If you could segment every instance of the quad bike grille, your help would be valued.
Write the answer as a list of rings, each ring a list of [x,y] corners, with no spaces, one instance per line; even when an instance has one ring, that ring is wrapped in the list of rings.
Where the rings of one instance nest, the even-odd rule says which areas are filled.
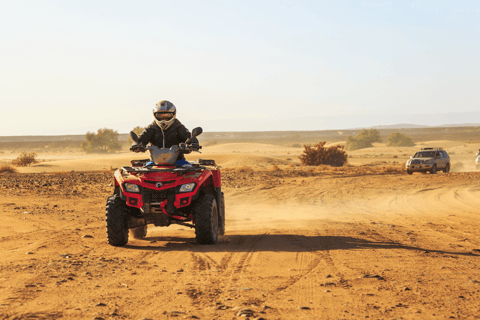
[[[145,192],[150,194],[150,201],[153,202],[161,202],[167,199],[167,195],[168,189],[166,190],[157,190],[145,188]]]

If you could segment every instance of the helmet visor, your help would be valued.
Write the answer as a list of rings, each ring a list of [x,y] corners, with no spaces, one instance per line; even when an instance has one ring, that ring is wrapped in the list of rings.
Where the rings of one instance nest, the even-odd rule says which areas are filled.
[[[154,114],[155,118],[160,121],[167,121],[172,119],[174,115],[173,113],[167,112],[158,112]]]

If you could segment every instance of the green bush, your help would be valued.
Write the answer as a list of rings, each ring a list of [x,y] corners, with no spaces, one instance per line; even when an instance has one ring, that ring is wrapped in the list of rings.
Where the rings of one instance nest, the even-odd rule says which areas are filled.
[[[411,146],[415,146],[415,143],[412,138],[403,134],[396,132],[397,133],[392,133],[388,136],[387,141],[388,139],[388,146],[396,146],[394,147],[404,146],[408,147]]]
[[[99,153],[109,153],[117,151],[121,149],[121,146],[118,140],[119,133],[111,129],[104,128],[102,129],[98,129],[97,133],[91,132],[87,132],[85,137],[86,141],[82,142],[81,148],[88,153],[98,152]]]
[[[348,161],[348,157],[346,152],[344,151],[344,147],[339,145],[333,146],[326,148],[324,147],[327,142],[320,142],[314,146],[306,145],[304,147],[303,155],[299,156],[300,161],[304,165],[310,165],[314,166],[323,165],[328,165],[332,166],[337,167],[343,166]]]
[[[372,147],[374,142],[381,142],[380,132],[375,129],[366,130],[368,129],[363,129],[356,137],[350,136],[347,137],[346,146],[346,150],[355,150]]]

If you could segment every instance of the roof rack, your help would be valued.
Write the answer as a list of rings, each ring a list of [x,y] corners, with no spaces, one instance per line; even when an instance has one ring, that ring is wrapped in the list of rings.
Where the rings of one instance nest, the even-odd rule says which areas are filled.
[[[427,147],[425,148],[421,148],[421,150],[443,150],[443,148],[441,147],[434,147],[436,148],[431,147]]]

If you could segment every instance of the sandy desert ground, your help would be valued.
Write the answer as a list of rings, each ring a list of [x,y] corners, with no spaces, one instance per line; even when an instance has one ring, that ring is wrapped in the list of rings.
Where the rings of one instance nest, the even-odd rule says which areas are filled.
[[[183,226],[149,227],[146,240],[131,239],[126,247],[111,247],[106,242],[104,217],[106,199],[113,191],[113,170],[139,155],[125,153],[101,157],[76,154],[39,154],[42,162],[13,174],[0,174],[0,211],[2,222],[0,241],[0,319],[245,319],[462,319],[480,319],[480,182],[480,173],[474,170],[474,155],[477,145],[446,141],[430,141],[423,145],[443,145],[451,155],[453,164],[462,162],[459,172],[407,175],[402,168],[406,160],[417,148],[390,148],[380,144],[372,148],[350,152],[349,166],[340,168],[299,166],[298,157],[302,149],[260,144],[224,144],[205,148],[203,155],[191,155],[189,159],[214,158],[223,168],[223,186],[226,196],[227,232],[218,245],[196,245],[193,231]],[[3,162],[15,154],[3,154]]]

